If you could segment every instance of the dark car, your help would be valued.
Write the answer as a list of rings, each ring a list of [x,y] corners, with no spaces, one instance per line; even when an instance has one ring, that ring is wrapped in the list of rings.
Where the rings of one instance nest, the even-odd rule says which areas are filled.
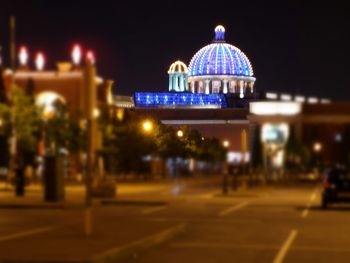
[[[337,168],[332,168],[325,172],[325,175],[323,183],[322,202],[322,208],[327,208],[329,204],[334,203],[346,202],[350,202],[350,174],[348,170],[342,167],[335,167]]]

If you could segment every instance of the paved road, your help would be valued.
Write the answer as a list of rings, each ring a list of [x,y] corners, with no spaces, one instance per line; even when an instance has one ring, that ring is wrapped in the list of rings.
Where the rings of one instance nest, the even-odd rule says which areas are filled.
[[[127,262],[234,262],[299,262],[349,262],[350,252],[350,206],[344,205],[336,206],[326,211],[319,209],[320,197],[320,189],[318,185],[301,184],[281,187],[274,187],[248,192],[235,194],[229,197],[194,198],[188,198],[183,201],[175,202],[165,207],[159,207],[159,210],[154,209],[152,213],[148,215],[149,220],[185,222],[189,224],[188,230],[181,236],[162,246],[143,253],[137,254]]]
[[[154,248],[136,254],[120,262],[219,262],[323,262],[349,262],[350,252],[350,205],[336,205],[326,211],[319,209],[320,187],[315,184],[296,184],[255,188],[254,190],[236,192],[225,197],[221,196],[218,184],[180,182],[139,188],[148,190],[125,192],[119,200],[146,201],[158,201],[153,203],[97,205],[94,209],[96,222],[103,222],[108,218],[108,224],[125,225],[120,233],[113,233],[109,237],[109,241],[120,236],[134,236],[144,228],[160,226],[169,227],[183,223],[187,225],[185,231],[174,239]],[[70,228],[81,227],[81,211],[71,210],[12,210],[0,209],[0,242],[4,243],[12,241],[14,245],[24,237],[32,236],[39,240],[43,232],[50,232],[57,225],[68,224]]]

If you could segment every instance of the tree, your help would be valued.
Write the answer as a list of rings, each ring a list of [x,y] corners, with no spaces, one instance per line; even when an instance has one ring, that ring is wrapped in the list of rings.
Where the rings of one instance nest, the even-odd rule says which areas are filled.
[[[190,156],[191,152],[189,148],[188,147],[186,138],[180,138],[177,134],[177,130],[176,130],[171,126],[160,125],[157,134],[157,153],[160,157],[164,159],[173,158],[173,159],[178,157],[181,158],[186,158]],[[186,134],[186,132],[183,133]]]
[[[32,97],[26,95],[23,90],[16,86],[12,86],[13,92],[11,110],[11,136],[15,137],[16,145],[15,165],[16,177],[16,195],[24,195],[24,186],[25,182],[24,173],[25,167],[29,165],[34,165],[36,151],[40,135],[40,131],[42,126],[42,122],[40,116],[40,111],[33,102]]]
[[[8,103],[6,91],[3,79],[3,69],[1,65],[0,66],[0,167],[8,167],[9,163],[10,156],[9,149],[9,144],[8,144],[10,133],[10,108],[8,107]]]
[[[153,120],[153,131],[149,133],[145,133],[142,128],[142,123],[144,119],[142,116],[138,116],[133,112],[127,112],[123,119],[119,119],[107,115],[109,114],[101,114],[105,117],[101,121],[100,125],[104,128],[102,129],[103,139],[103,149],[101,153],[104,155],[107,165],[109,171],[115,170],[116,172],[127,173],[133,172],[138,174],[150,170],[144,159],[146,156],[150,156],[154,154],[156,150],[155,135],[155,130],[157,130],[157,123]]]
[[[60,149],[65,149],[72,153],[76,153],[80,151],[84,146],[84,133],[79,124],[79,120],[70,117],[68,111],[67,107],[64,103],[59,100],[56,100],[53,105],[53,115],[48,118],[44,121],[44,136],[46,148],[51,154],[56,155],[59,153]]]
[[[0,103],[0,167],[8,167],[9,165],[10,156],[9,149],[9,143],[8,143],[10,135],[10,126],[11,114],[10,109],[7,104]]]
[[[5,105],[8,101],[7,97],[6,90],[3,78],[3,68],[0,63],[0,103],[5,103]]]
[[[219,139],[212,137],[214,138],[205,138],[202,143],[202,144],[198,150],[198,159],[202,161],[205,161],[210,163],[221,162],[225,160],[227,152],[226,148],[224,147],[223,146]]]
[[[17,87],[14,87],[13,92],[13,96],[12,100],[13,104],[12,108],[13,120],[12,124],[14,128],[17,147],[17,158],[18,156],[17,165],[23,168],[27,165],[32,163],[34,161],[32,160],[33,152],[35,154],[40,136],[40,132],[42,127],[42,120],[40,114],[39,108],[33,103],[32,98],[26,95],[23,90]]]
[[[307,166],[310,164],[311,156],[310,152],[306,146],[299,140],[295,137],[293,130],[292,130],[285,147],[286,157],[286,164],[287,168],[291,169],[300,168],[300,166]]]

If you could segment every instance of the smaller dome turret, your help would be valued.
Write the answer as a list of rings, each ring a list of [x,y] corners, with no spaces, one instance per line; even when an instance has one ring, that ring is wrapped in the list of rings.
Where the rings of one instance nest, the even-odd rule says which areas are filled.
[[[182,62],[178,60],[172,64],[171,65],[168,71],[169,77],[169,91],[182,92],[183,92],[188,90],[188,69],[185,63]]]
[[[186,64],[179,60],[175,61],[177,62],[172,63],[169,69],[168,73],[177,73],[175,72],[182,73],[188,73],[188,69],[186,65]]]

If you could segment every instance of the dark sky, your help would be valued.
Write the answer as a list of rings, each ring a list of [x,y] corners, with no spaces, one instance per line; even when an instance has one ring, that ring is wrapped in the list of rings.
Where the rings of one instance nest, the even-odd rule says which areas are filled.
[[[0,13],[0,42],[3,46],[3,58],[7,59],[8,34],[7,25],[8,15],[15,14],[17,21],[17,45],[26,44],[32,52],[39,49],[44,51],[53,69],[55,61],[70,59],[70,50],[73,43],[78,42],[85,48],[91,48],[96,52],[98,71],[102,77],[115,79],[115,92],[122,94],[131,94],[135,91],[166,91],[168,87],[167,69],[173,61],[179,59],[188,64],[195,52],[212,41],[214,27],[218,24],[223,24],[226,28],[226,41],[241,49],[250,59],[255,71],[257,90],[273,90],[283,92],[297,92],[302,94],[341,99],[350,99],[350,43],[349,39],[350,9],[334,1],[323,4],[318,1],[221,1],[202,2],[163,1],[163,5],[150,1],[89,1],[47,1],[8,1],[1,2]]]

